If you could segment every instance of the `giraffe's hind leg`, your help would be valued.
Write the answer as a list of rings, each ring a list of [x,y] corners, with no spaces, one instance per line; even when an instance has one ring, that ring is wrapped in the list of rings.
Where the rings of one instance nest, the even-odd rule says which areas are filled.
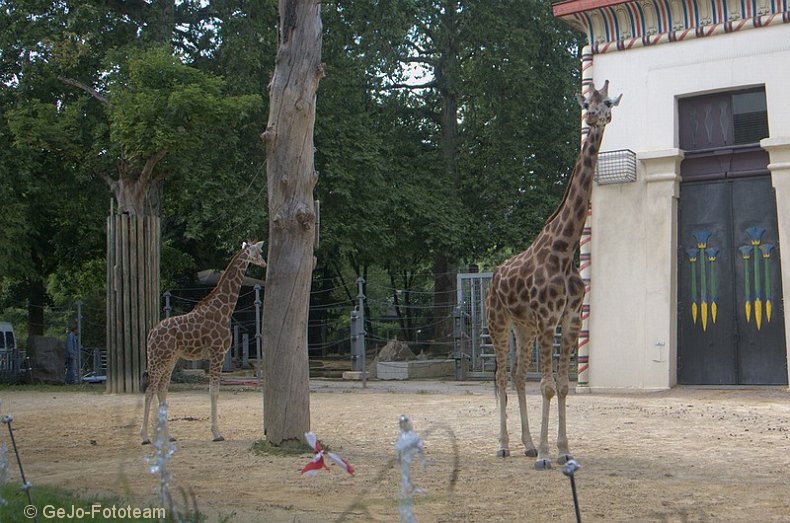
[[[150,439],[148,434],[149,418],[150,408],[154,392],[152,385],[149,380],[148,386],[145,391],[144,410],[143,420],[140,433],[143,445],[150,444]]]
[[[211,429],[213,436],[213,441],[217,442],[225,440],[224,436],[219,432],[218,425],[217,403],[218,401],[220,377],[224,356],[224,352],[213,353],[209,363],[209,384],[211,408]]]
[[[510,456],[509,437],[507,427],[507,410],[508,358],[509,350],[508,337],[510,325],[510,321],[502,321],[489,305],[488,312],[488,328],[494,346],[496,366],[495,379],[495,390],[498,403],[500,419],[499,449],[496,455],[503,458]]]
[[[170,380],[170,376],[175,366],[175,361],[157,369],[151,369],[148,374],[148,383],[145,391],[144,414],[143,423],[141,429],[142,444],[145,445],[151,443],[148,433],[149,425],[149,418],[153,396],[156,394],[158,399],[158,405],[160,406],[166,402],[167,391]]]
[[[170,374],[168,374],[167,379],[161,380],[164,382],[157,391],[157,395],[159,403],[160,409],[162,405],[166,404],[167,392],[168,392],[169,378]],[[176,441],[176,438],[169,434],[169,441]],[[172,369],[169,371],[172,372]]]

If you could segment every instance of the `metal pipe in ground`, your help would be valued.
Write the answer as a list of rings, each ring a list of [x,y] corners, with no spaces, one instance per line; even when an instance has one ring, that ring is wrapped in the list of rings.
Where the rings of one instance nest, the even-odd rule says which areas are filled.
[[[581,523],[581,519],[580,510],[575,481],[575,472],[581,467],[579,463],[574,460],[570,460],[563,466],[562,473],[570,478],[571,487],[577,523]]]
[[[27,496],[29,505],[33,506],[32,499],[30,492],[32,485],[27,482],[23,469],[19,453],[11,425],[13,420],[12,416],[3,416],[0,421],[8,426],[9,434],[16,457],[23,485],[22,486],[22,490],[24,490]],[[34,514],[33,519],[34,523],[37,522],[37,518]]]

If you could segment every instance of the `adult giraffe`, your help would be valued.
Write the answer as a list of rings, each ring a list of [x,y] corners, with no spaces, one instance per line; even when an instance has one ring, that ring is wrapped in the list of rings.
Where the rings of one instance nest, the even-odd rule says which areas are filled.
[[[263,256],[263,242],[248,245],[245,241],[240,250],[231,260],[213,290],[188,313],[164,319],[150,330],[147,341],[147,369],[144,374],[142,388],[145,393],[144,417],[141,429],[142,444],[150,443],[148,432],[149,411],[153,394],[157,394],[160,406],[165,402],[172,372],[179,358],[190,360],[209,359],[209,385],[211,405],[211,428],[215,442],[225,440],[218,429],[217,414],[220,375],[225,354],[230,346],[232,338],[229,323],[237,301],[245,272],[250,263],[266,268]]]
[[[510,455],[506,416],[508,341],[510,327],[515,331],[516,347],[513,376],[518,396],[523,441],[527,456],[536,457],[535,468],[541,470],[551,468],[548,443],[548,424],[551,399],[558,395],[558,463],[564,463],[571,459],[566,433],[566,398],[569,388],[568,376],[571,351],[576,346],[581,323],[581,308],[585,289],[574,259],[589,207],[594,173],[605,126],[611,121],[611,108],[619,103],[622,94],[614,99],[608,97],[608,79],[600,91],[593,86],[588,96],[576,95],[585,113],[584,117],[589,129],[562,201],[528,249],[507,260],[498,267],[490,283],[487,298],[487,321],[496,356],[496,389],[499,404],[500,430],[498,456],[506,457]],[[532,344],[536,337],[539,342],[542,404],[542,418],[539,448],[535,448],[530,434],[526,406],[526,378]],[[553,374],[552,346],[556,326],[561,325],[562,339],[556,381]]]

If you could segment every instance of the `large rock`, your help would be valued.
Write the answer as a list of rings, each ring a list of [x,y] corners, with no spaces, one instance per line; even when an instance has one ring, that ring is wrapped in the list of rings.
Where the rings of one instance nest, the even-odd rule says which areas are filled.
[[[30,359],[32,370],[32,379],[33,383],[48,383],[61,384],[65,383],[65,372],[66,356],[65,341],[60,339],[41,336],[29,336],[27,344],[27,354]]]
[[[416,359],[417,357],[410,349],[408,345],[405,342],[397,340],[389,340],[386,345],[381,350],[376,357],[376,361],[407,361]]]
[[[377,378],[377,372],[378,362],[405,361],[413,360],[417,358],[405,342],[395,339],[387,342],[387,344],[383,347],[372,361],[369,360],[367,364],[367,375],[368,379]]]

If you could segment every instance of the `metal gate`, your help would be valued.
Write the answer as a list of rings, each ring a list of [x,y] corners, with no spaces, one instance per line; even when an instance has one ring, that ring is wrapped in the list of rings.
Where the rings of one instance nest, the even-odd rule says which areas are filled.
[[[495,359],[494,348],[487,328],[485,302],[487,290],[493,275],[492,271],[483,273],[461,273],[457,275],[457,306],[455,310],[454,356],[456,361],[456,379],[478,378],[492,379],[495,368]],[[528,374],[529,379],[539,378],[538,365],[539,352],[537,345],[533,345],[533,352]],[[559,355],[560,339],[560,332],[558,327],[555,335],[553,351],[555,362]],[[513,361],[515,342],[514,336],[511,331],[509,358],[509,368]],[[571,366],[571,379],[576,379],[575,354]]]
[[[680,192],[678,274],[678,381],[682,384],[760,384],[787,385],[787,363],[775,196],[771,184],[770,176],[756,176],[747,178],[682,184]]]
[[[454,342],[456,365],[456,379],[491,377],[494,369],[493,346],[488,335],[486,325],[485,298],[487,289],[493,275],[490,271],[485,273],[461,273],[457,275],[457,306],[455,310],[455,325]]]

